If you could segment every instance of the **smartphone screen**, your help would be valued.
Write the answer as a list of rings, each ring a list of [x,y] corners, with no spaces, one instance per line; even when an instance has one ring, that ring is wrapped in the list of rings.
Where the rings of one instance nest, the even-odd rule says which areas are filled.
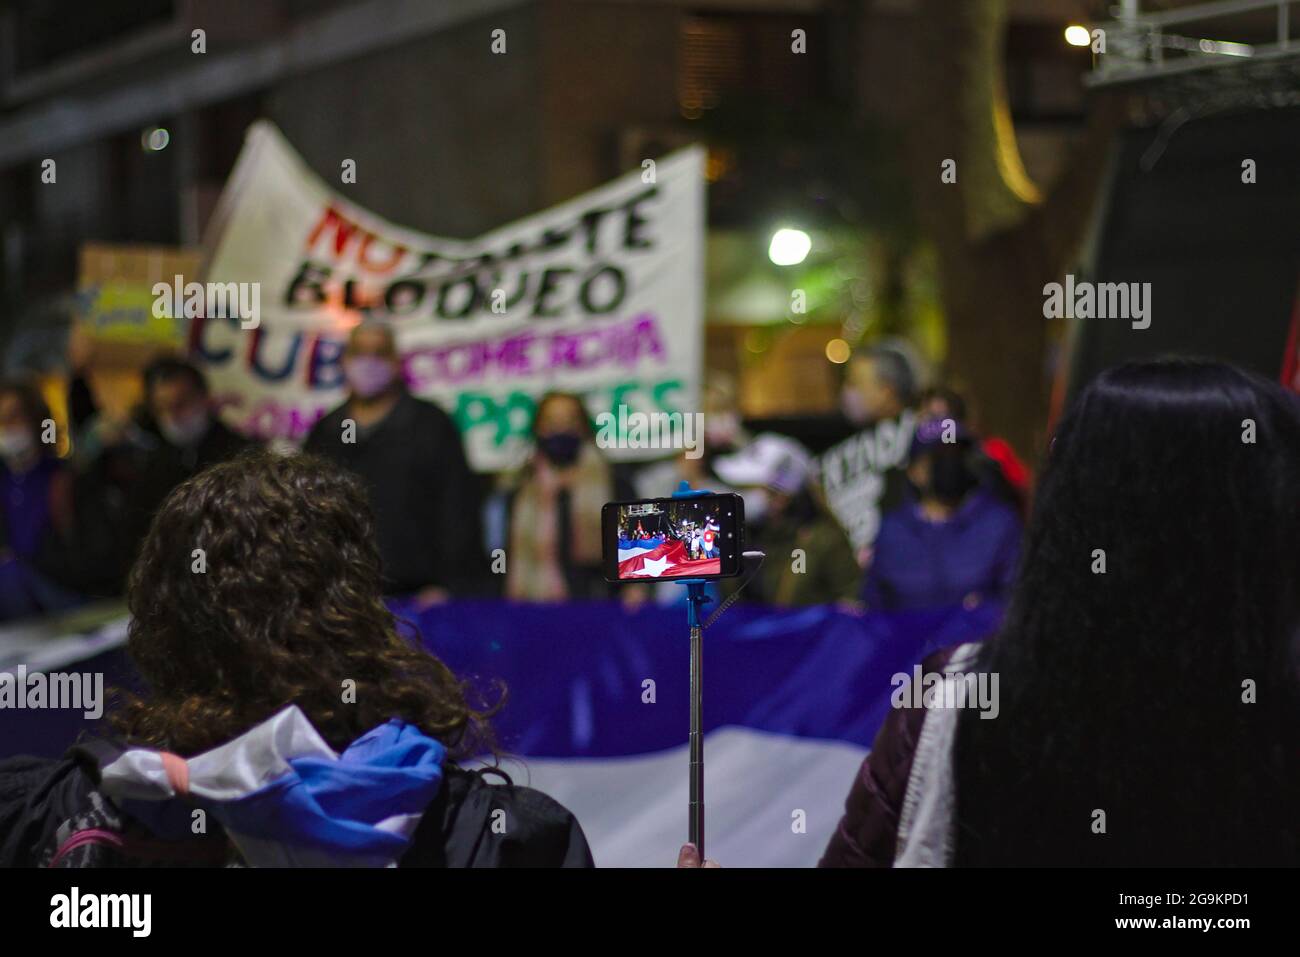
[[[603,547],[605,579],[612,582],[651,581],[678,578],[729,578],[740,573],[744,526],[742,498],[735,494],[711,494],[679,498],[663,498],[605,504],[602,513]]]

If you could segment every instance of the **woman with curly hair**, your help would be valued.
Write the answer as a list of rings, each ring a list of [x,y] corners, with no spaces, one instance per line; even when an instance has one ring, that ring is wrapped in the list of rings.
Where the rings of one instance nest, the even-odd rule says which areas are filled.
[[[381,597],[381,572],[370,509],[359,481],[318,457],[258,452],[209,468],[178,487],[158,511],[129,580],[129,653],[148,690],[121,701],[112,718],[121,740],[80,745],[58,762],[17,759],[0,763],[0,866],[153,863],[451,866],[591,866],[591,854],[572,814],[543,794],[510,784],[493,785],[455,762],[493,750],[485,712],[472,705],[466,688],[440,660],[403,638]]]

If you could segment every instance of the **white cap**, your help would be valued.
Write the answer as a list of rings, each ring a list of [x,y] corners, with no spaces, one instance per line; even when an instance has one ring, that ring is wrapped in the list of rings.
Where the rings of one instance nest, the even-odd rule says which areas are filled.
[[[803,488],[812,471],[812,458],[802,445],[792,438],[774,433],[762,433],[738,452],[715,459],[711,466],[720,479],[736,487],[767,487],[786,494],[794,494]]]

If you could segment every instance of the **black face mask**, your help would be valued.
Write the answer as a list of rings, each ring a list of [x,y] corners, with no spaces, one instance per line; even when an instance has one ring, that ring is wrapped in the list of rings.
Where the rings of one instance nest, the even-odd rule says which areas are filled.
[[[537,442],[538,450],[546,459],[556,466],[563,467],[571,465],[577,461],[582,443],[582,436],[569,432],[560,432],[538,437]]]
[[[957,505],[978,484],[978,480],[967,464],[965,453],[955,451],[951,453],[934,455],[931,462],[929,492],[932,496],[948,505]]]

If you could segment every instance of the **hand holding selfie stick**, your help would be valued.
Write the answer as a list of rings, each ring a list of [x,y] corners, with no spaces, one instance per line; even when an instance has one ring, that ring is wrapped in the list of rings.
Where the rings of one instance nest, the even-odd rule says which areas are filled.
[[[706,581],[701,579],[686,579],[678,583],[688,587],[687,605],[690,649],[690,672],[689,685],[690,707],[688,828],[688,839],[696,848],[702,861],[704,858],[704,783],[702,705],[702,624],[699,610],[701,605],[710,600],[705,591]],[[710,495],[708,490],[691,490],[688,482],[682,481],[673,498],[686,498]]]
[[[740,591],[758,569],[756,564],[748,576],[731,596],[719,606],[706,622],[701,620],[700,606],[711,600],[705,591],[706,579],[684,579],[677,583],[688,587],[687,605],[690,649],[690,673],[689,684],[690,706],[688,826],[688,841],[696,847],[701,861],[705,861],[703,728],[702,711],[702,633],[738,596]],[[692,490],[688,482],[682,480],[673,498],[687,498],[711,495],[709,490]],[[747,551],[741,556],[747,560],[761,562],[764,556],[762,552]]]

